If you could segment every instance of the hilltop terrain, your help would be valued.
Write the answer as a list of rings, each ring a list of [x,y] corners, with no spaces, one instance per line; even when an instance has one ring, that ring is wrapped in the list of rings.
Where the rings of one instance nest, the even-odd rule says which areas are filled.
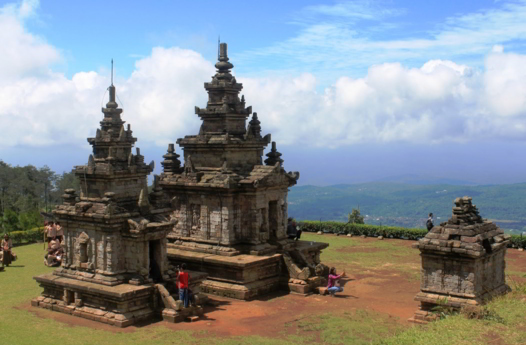
[[[450,217],[454,198],[461,196],[471,196],[479,209],[483,217],[494,220],[498,225],[512,233],[519,233],[526,230],[526,204],[524,200],[526,193],[526,183],[516,184],[475,186],[443,184],[418,184],[387,182],[372,182],[362,184],[336,185],[323,187],[311,186],[298,186],[291,189],[288,196],[289,208],[289,215],[299,220],[324,220],[347,221],[347,215],[354,208],[359,208],[367,224],[376,224],[407,227],[424,227],[428,212],[433,212],[438,222],[445,221]]]

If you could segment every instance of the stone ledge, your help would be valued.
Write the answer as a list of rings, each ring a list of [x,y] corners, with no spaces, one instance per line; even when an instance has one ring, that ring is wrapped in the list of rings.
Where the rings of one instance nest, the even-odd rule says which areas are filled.
[[[236,299],[249,300],[267,293],[269,292],[278,290],[280,284],[279,277],[274,277],[263,280],[257,281],[243,285],[239,284],[233,284],[210,280],[205,280],[203,283],[201,288],[202,292]]]
[[[271,256],[260,256],[243,254],[234,256],[225,256],[205,253],[201,253],[172,248],[167,248],[167,255],[169,259],[181,261],[188,261],[212,264],[219,264],[231,267],[247,268],[252,266],[256,266],[264,262],[272,262],[281,260],[281,254],[275,254]]]
[[[129,284],[122,284],[114,286],[109,286],[62,277],[50,274],[33,277],[40,284],[55,286],[89,294],[96,294],[113,298],[124,299],[130,299],[139,295],[147,295],[153,293],[153,286],[137,286]]]
[[[145,320],[151,319],[154,315],[154,312],[148,307],[136,311],[123,314],[112,312],[104,311],[100,309],[87,307],[76,307],[71,305],[67,305],[62,301],[50,298],[45,298],[41,296],[36,298],[31,301],[32,306],[51,310],[74,316],[80,317],[114,326],[123,328]]]

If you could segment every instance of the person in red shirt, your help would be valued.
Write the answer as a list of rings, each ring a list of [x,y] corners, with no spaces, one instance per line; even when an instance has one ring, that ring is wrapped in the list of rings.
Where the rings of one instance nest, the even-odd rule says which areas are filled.
[[[188,286],[189,281],[190,277],[188,273],[186,271],[185,273],[186,266],[185,262],[180,266],[177,278],[177,284],[179,291],[179,300],[183,301],[185,309],[186,308],[187,308],[189,304],[190,296],[190,292]]]

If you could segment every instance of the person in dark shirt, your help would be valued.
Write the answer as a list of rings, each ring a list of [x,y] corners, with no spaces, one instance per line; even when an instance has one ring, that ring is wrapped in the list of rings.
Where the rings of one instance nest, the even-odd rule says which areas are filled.
[[[296,224],[296,222],[292,219],[294,218],[288,218],[287,233],[289,239],[292,239],[299,240],[301,236],[302,231],[297,229]]]
[[[429,213],[429,215],[428,219],[426,223],[426,225],[428,232],[434,227],[433,220],[433,213]]]

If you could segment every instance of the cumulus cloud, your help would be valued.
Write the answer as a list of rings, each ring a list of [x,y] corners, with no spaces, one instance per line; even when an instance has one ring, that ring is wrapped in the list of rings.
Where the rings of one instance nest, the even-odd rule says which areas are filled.
[[[495,48],[487,54],[482,71],[447,60],[430,60],[418,68],[409,68],[399,63],[387,63],[371,66],[363,78],[339,77],[328,87],[321,91],[317,88],[318,79],[310,73],[266,78],[236,78],[244,84],[244,93],[247,101],[259,115],[264,133],[270,133],[279,144],[335,147],[367,142],[393,142],[428,143],[504,140],[524,140],[526,132],[526,56],[504,52],[502,48]],[[20,13],[3,10],[0,15],[0,27],[10,26],[15,29],[2,49],[13,53],[10,59],[1,54],[0,72],[0,122],[4,131],[0,139],[0,146],[86,145],[85,137],[94,133],[102,116],[100,111],[102,94],[109,84],[109,76],[92,71],[76,73],[71,79],[62,74],[53,72],[50,65],[60,57],[58,50],[26,31]],[[157,47],[148,56],[137,60],[134,71],[129,78],[116,77],[118,100],[124,109],[123,117],[132,127],[140,145],[149,144],[163,146],[187,134],[197,134],[200,119],[194,114],[194,106],[205,107],[207,98],[203,85],[214,73],[213,63],[192,50]],[[19,59],[28,59],[28,68],[20,68]]]
[[[490,53],[486,58],[484,71],[478,71],[451,61],[433,60],[418,68],[407,68],[398,63],[389,63],[372,66],[364,78],[341,77],[323,93],[316,93],[315,80],[311,75],[303,75],[297,78],[244,79],[247,98],[260,112],[262,121],[280,142],[308,144],[333,147],[364,142],[399,142],[422,143],[463,142],[474,140],[524,140],[526,132],[526,84],[524,76],[526,72],[526,56],[514,54]]]
[[[31,76],[42,75],[48,73],[50,64],[60,60],[60,54],[57,49],[47,43],[41,38],[25,31],[23,24],[26,19],[33,17],[38,6],[38,1],[24,1],[19,5],[6,5],[0,9],[0,41],[2,45],[0,49],[0,84],[11,82],[22,76],[33,75]]]

